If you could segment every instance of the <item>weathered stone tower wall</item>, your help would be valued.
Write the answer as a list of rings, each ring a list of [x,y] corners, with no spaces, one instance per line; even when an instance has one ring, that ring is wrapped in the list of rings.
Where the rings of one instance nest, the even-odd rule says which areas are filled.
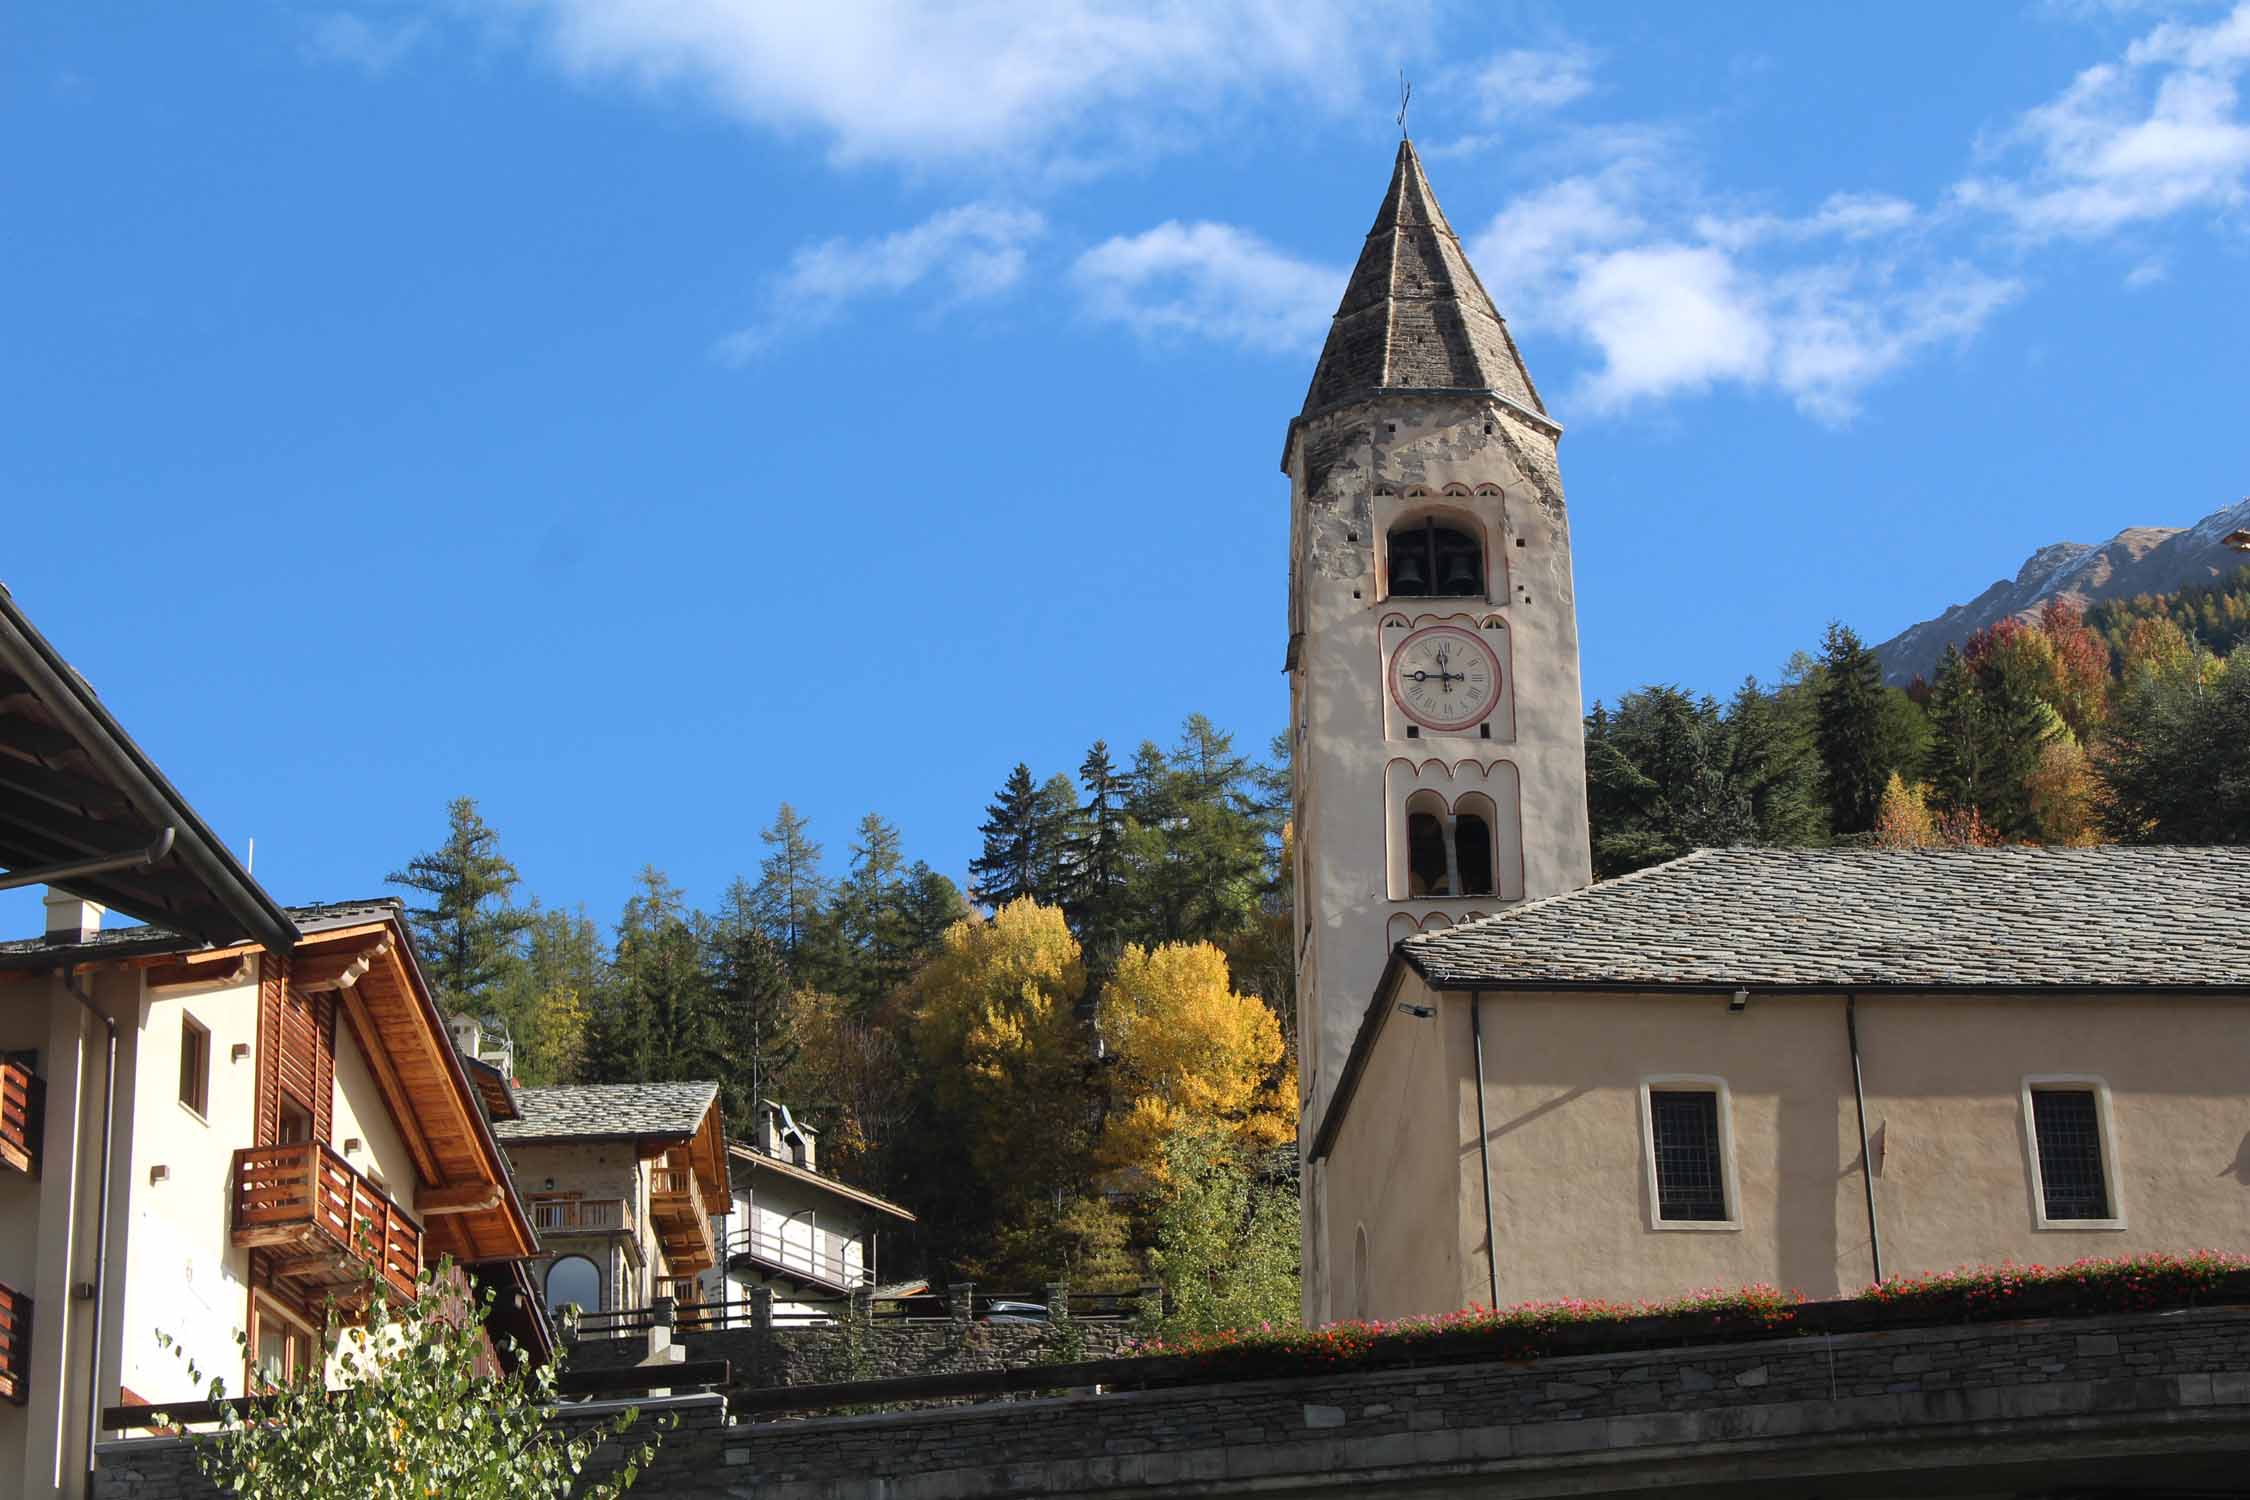
[[[1410,144],[1402,144],[1392,184],[1338,313],[1303,413],[1291,426],[1283,463],[1292,485],[1290,645],[1294,755],[1299,1019],[1305,1138],[1318,1128],[1393,942],[1414,932],[1476,919],[1511,903],[1577,888],[1590,880],[1577,634],[1568,519],[1555,451],[1561,429],[1547,415],[1502,323],[1437,205]],[[1500,676],[1484,716],[1456,726],[1419,721],[1392,660],[1411,639],[1483,643]],[[1324,1230],[1356,1205],[1331,1203],[1317,1162],[1305,1175],[1305,1312],[1314,1321],[1353,1315],[1348,1269],[1328,1267],[1322,1246],[1350,1239]],[[1433,817],[1449,842],[1483,823],[1490,835],[1491,879],[1432,886],[1411,868],[1410,818]],[[1438,526],[1478,544],[1482,576],[1446,589],[1390,553],[1420,526]],[[1448,1222],[1457,1205],[1430,1204],[1431,1223]]]

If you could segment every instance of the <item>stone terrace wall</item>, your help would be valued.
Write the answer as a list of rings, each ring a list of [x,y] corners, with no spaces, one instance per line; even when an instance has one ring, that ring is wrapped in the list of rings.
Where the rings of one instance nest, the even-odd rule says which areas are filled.
[[[876,1322],[858,1326],[775,1327],[769,1334],[752,1329],[684,1333],[674,1338],[689,1360],[724,1359],[731,1362],[737,1387],[756,1388],[1000,1369],[1113,1357],[1128,1352],[1138,1333],[1128,1322],[1076,1320],[1065,1328],[1055,1325]],[[568,1369],[605,1369],[638,1364],[648,1355],[645,1338],[586,1340],[570,1349]]]
[[[966,1500],[1043,1494],[1198,1495],[1254,1489],[1265,1495],[1309,1494],[1359,1486],[1458,1485],[1488,1496],[1615,1493],[1657,1484],[1883,1473],[1910,1489],[1912,1476],[1970,1472],[1997,1462],[2086,1484],[2106,1474],[2203,1480],[2250,1472],[2250,1308],[2212,1309],[1824,1336],[1499,1364],[1470,1364],[1023,1401],[859,1417],[729,1424],[708,1396],[670,1441],[634,1495],[700,1500],[756,1495],[761,1500]],[[207,1500],[176,1441],[150,1438],[105,1449],[100,1500]]]

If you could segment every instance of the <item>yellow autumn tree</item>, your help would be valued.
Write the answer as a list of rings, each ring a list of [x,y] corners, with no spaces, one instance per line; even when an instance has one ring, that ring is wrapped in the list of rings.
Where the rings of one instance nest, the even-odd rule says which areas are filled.
[[[1925,789],[1920,784],[1908,785],[1894,769],[1890,774],[1879,802],[1873,830],[1873,842],[1881,848],[1913,848],[1926,847],[1938,842],[1932,815],[1928,806]]]
[[[1099,1011],[1101,1034],[1111,1060],[1112,1097],[1099,1152],[1104,1166],[1162,1178],[1168,1140],[1183,1128],[1216,1126],[1247,1147],[1274,1145],[1293,1136],[1296,1122],[1295,1082],[1280,1071],[1284,1048],[1278,1022],[1266,1004],[1234,991],[1224,953],[1208,943],[1174,943],[1150,949],[1127,946],[1103,994]]]
[[[910,1014],[913,1039],[936,1112],[997,1198],[1008,1199],[1069,1186],[1081,1163],[1089,1127],[1083,1079],[1090,1049],[1075,1012],[1086,985],[1081,953],[1060,912],[1023,897],[1004,906],[988,920],[967,919],[950,926],[914,983]]]

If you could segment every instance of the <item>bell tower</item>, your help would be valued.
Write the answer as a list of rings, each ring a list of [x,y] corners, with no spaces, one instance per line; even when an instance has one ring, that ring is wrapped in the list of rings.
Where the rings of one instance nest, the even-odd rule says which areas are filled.
[[[1302,411],[1289,425],[1282,465],[1292,484],[1288,672],[1291,680],[1299,1049],[1305,1141],[1318,1129],[1393,943],[1590,883],[1578,645],[1568,520],[1556,456],[1561,427],[1548,415],[1510,335],[1437,203],[1412,144],[1402,139],[1388,189],[1333,321]],[[1310,1321],[1349,1314],[1329,1290],[1321,1164],[1310,1163],[1304,1180],[1305,1305]]]

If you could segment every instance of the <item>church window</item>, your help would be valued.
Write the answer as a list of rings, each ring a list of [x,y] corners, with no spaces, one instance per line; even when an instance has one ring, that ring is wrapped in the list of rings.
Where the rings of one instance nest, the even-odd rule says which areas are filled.
[[[1429,811],[1410,810],[1407,817],[1408,893],[1412,898],[1452,895],[1446,832],[1443,818]]]
[[[1727,1095],[1724,1085],[1716,1079],[1672,1078],[1651,1080],[1643,1084],[1643,1111],[1647,1132],[1646,1146],[1655,1228],[1737,1229]]]
[[[1475,812],[1458,811],[1455,818],[1455,846],[1460,889],[1458,893],[1467,897],[1493,894],[1493,843],[1491,826],[1487,818]]]
[[[2113,1201],[2114,1162],[2105,1093],[2098,1081],[2089,1079],[2032,1080],[2027,1086],[2030,1135],[2042,1225],[2122,1224]]]
[[[1389,563],[1389,594],[1394,597],[1481,597],[1486,590],[1481,544],[1471,531],[1426,517],[1393,527],[1386,538]]]

